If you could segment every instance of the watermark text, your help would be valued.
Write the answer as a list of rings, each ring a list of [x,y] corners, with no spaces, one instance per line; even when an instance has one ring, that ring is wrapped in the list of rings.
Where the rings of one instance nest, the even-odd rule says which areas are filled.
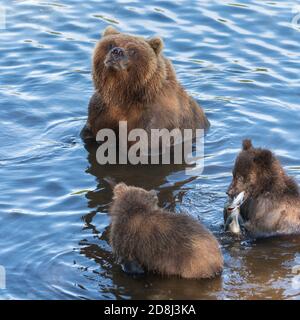
[[[2,29],[6,29],[6,10],[4,6],[0,5],[0,30]]]
[[[178,164],[186,165],[185,172],[189,175],[197,175],[202,173],[204,168],[204,129],[181,129],[175,128],[169,131],[167,128],[146,130],[142,129],[136,129],[128,130],[128,126],[127,121],[120,121],[117,132],[107,128],[99,130],[95,139],[101,144],[97,150],[96,155],[97,162],[101,165],[110,164],[130,164],[134,165],[143,164]]]
[[[0,265],[0,289],[6,289],[6,271],[4,266]]]
[[[292,10],[293,13],[295,14],[291,22],[292,26],[295,30],[300,30],[300,5],[295,5]]]

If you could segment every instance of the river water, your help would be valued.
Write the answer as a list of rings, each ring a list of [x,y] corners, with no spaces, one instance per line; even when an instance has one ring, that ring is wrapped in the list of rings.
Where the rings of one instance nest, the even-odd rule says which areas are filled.
[[[0,299],[273,299],[300,299],[300,281],[296,270],[300,263],[300,237],[295,236],[255,240],[235,240],[223,232],[222,210],[226,197],[225,191],[231,179],[231,170],[243,138],[252,138],[255,145],[270,148],[277,154],[287,171],[300,183],[299,138],[300,110],[300,19],[299,1],[218,0],[184,1],[119,1],[31,0],[21,1],[3,0],[0,6],[6,10],[6,25],[2,19],[0,34],[0,175],[1,179],[0,204],[0,264],[6,269],[6,289],[0,289]],[[122,31],[145,36],[160,35],[165,41],[164,53],[174,63],[178,78],[191,95],[204,107],[212,125],[205,139],[205,168],[203,173],[190,179],[182,166],[100,166],[95,159],[95,148],[86,149],[78,135],[86,119],[88,101],[93,92],[91,77],[91,56],[93,48],[103,29],[110,23]],[[136,278],[124,274],[114,260],[108,241],[109,220],[107,213],[112,194],[110,188],[104,180],[106,176],[131,184],[158,191],[160,204],[166,208],[187,211],[213,232],[220,242],[225,260],[225,268],[222,276],[213,280],[191,281],[150,275]]]

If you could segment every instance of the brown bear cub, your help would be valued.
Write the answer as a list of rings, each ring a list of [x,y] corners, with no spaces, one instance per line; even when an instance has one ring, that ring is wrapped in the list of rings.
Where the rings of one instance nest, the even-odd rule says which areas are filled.
[[[242,150],[236,160],[233,172],[233,179],[228,189],[227,194],[232,198],[236,196],[241,192],[245,191],[245,202],[242,204],[240,212],[246,230],[251,234],[255,236],[269,236],[279,234],[289,234],[300,233],[300,195],[298,187],[295,181],[289,176],[285,172],[280,163],[271,151],[259,148],[254,148],[250,140],[244,140]]]
[[[97,133],[100,129],[107,128],[118,131],[120,121],[127,121],[128,131],[138,128],[146,130],[149,134],[151,129],[166,129],[171,130],[175,128],[184,129],[204,129],[209,127],[209,123],[202,109],[197,104],[185,91],[177,81],[175,72],[170,61],[162,55],[163,41],[159,38],[146,39],[122,33],[111,27],[107,27],[104,32],[94,51],[93,60],[93,77],[95,92],[91,99],[89,104],[88,119],[85,127],[82,132],[82,137],[95,139]]]
[[[112,220],[110,238],[110,242],[113,252],[120,262],[134,262],[141,266],[145,270],[164,275],[173,275],[190,279],[209,278],[213,277],[221,272],[223,267],[223,260],[219,245],[215,237],[196,220],[185,214],[177,214],[169,212],[158,207],[158,200],[154,191],[147,191],[143,189],[125,185],[124,183],[120,183],[114,187],[114,196],[112,205],[109,212]]]

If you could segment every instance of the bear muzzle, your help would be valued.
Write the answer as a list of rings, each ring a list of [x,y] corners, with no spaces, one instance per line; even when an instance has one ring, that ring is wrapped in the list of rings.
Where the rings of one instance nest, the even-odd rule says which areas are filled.
[[[127,68],[128,62],[128,58],[126,53],[124,49],[123,48],[115,47],[110,50],[110,51],[107,55],[105,60],[104,63],[106,67],[115,69],[116,70],[123,70]]]

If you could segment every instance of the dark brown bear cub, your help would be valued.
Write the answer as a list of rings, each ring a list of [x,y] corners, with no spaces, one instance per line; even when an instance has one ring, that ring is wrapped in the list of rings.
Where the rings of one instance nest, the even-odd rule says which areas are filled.
[[[157,204],[158,199],[154,192],[135,187],[125,185],[123,182],[115,186],[113,202],[110,211],[112,223],[111,227],[110,242],[113,252],[119,261],[131,261],[135,262],[147,270],[164,275],[173,275],[185,278],[192,278],[196,279],[213,277],[221,272],[223,267],[223,260],[218,243],[214,236],[207,230],[196,220],[184,214],[177,214],[169,212],[159,208]]]
[[[233,179],[229,187],[227,192],[230,197],[235,197],[241,192],[245,191],[245,201],[241,208],[240,213],[244,222],[244,226],[253,236],[267,236],[279,234],[287,234],[300,233],[300,195],[298,187],[295,181],[286,174],[280,163],[271,151],[259,148],[254,148],[250,140],[243,141],[243,148],[236,160],[233,172]]]
[[[209,123],[203,111],[197,104],[185,91],[178,82],[171,62],[162,55],[163,41],[159,38],[146,39],[122,33],[109,26],[104,32],[103,36],[96,46],[93,58],[93,77],[95,92],[90,101],[87,124],[82,132],[82,138],[95,138],[99,129],[108,128],[118,131],[119,121],[127,121],[128,131],[138,128],[146,130],[149,134],[151,129],[160,129],[164,128],[171,130],[175,128],[186,129],[207,128]]]

